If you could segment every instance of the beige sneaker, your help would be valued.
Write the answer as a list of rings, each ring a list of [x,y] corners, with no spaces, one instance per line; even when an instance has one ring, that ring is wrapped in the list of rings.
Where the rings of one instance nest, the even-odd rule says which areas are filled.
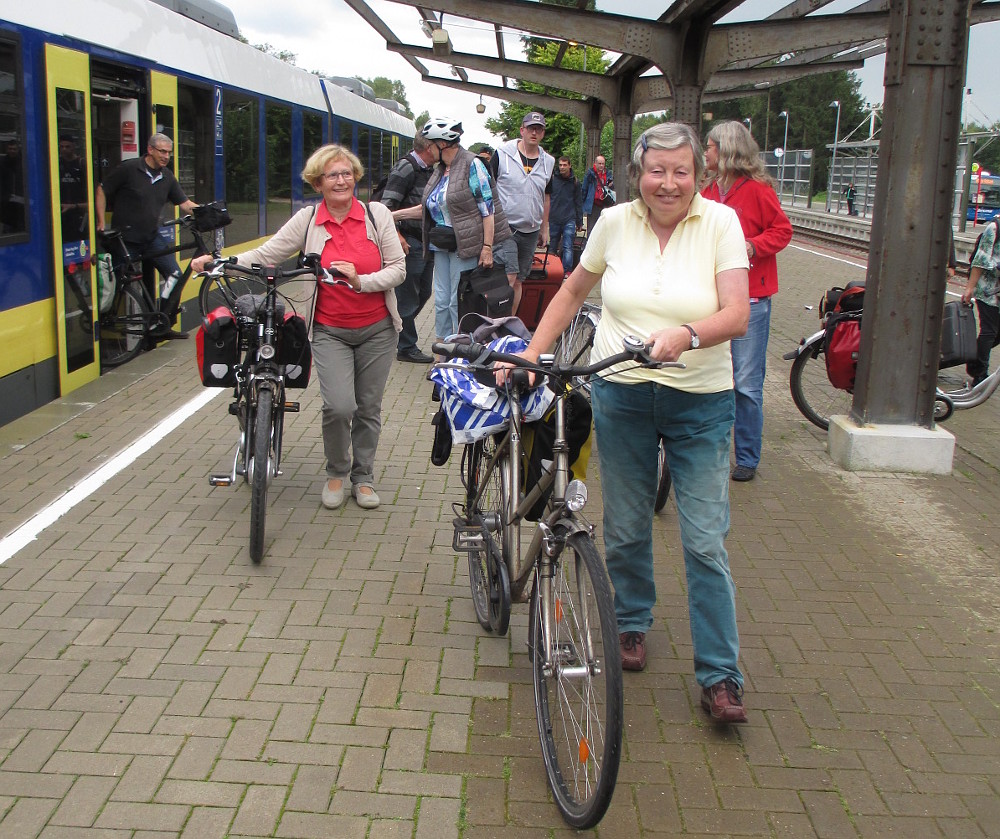
[[[378,507],[381,502],[372,484],[364,483],[361,484],[354,484],[352,487],[352,494],[355,499],[358,506],[364,509],[373,509]]]
[[[322,492],[322,504],[325,509],[335,510],[342,506],[345,502],[346,494],[343,480],[339,479],[328,479],[324,484]]]

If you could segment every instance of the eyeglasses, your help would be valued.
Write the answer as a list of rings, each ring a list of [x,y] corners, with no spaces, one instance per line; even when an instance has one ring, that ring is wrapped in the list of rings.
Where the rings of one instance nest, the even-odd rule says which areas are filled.
[[[332,182],[339,180],[350,180],[354,178],[354,173],[350,170],[343,170],[328,173],[324,173],[323,178]]]
[[[153,151],[157,152],[161,154],[172,155],[172,149],[165,149],[154,147],[152,147]]]

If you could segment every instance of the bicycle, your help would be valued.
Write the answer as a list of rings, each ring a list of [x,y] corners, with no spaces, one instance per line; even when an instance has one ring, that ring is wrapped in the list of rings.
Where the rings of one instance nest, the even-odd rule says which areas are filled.
[[[162,308],[159,295],[154,299],[144,280],[142,258],[133,256],[119,229],[109,228],[99,232],[102,251],[111,255],[111,270],[109,279],[115,286],[109,305],[99,307],[100,360],[103,369],[110,369],[121,365],[134,358],[155,339],[155,332],[170,330],[175,313]],[[193,235],[194,245],[193,258],[212,252],[202,234],[210,231],[201,228],[196,215],[184,215],[170,223],[182,227]],[[178,299],[191,274],[190,263],[170,295],[171,300]],[[192,245],[184,245],[162,253],[184,250]],[[222,209],[208,204],[203,208],[218,211]]]
[[[832,312],[820,305],[821,330],[803,338],[796,349],[782,355],[783,360],[793,360],[789,378],[790,391],[794,403],[805,418],[822,430],[828,430],[831,416],[849,414],[853,401],[853,389],[838,388],[831,382],[826,362],[827,340],[827,320]],[[1000,385],[1000,370],[997,370],[975,388],[966,384],[949,392],[937,387],[934,408],[934,421],[942,422],[950,418],[954,411],[978,406],[987,400]],[[858,311],[847,315],[860,321],[862,313]]]
[[[231,317],[238,334],[234,371],[233,400],[227,411],[238,418],[239,437],[230,474],[210,474],[209,483],[213,486],[232,486],[239,475],[251,488],[249,552],[254,565],[261,563],[264,551],[267,493],[272,480],[281,474],[282,439],[285,413],[298,413],[300,403],[285,401],[287,378],[292,369],[305,370],[304,381],[297,384],[303,388],[308,381],[309,345],[305,339],[304,320],[301,335],[304,346],[296,348],[289,339],[284,301],[290,299],[276,290],[280,283],[309,274],[322,281],[335,282],[319,265],[318,258],[308,260],[307,267],[286,271],[280,268],[256,265],[246,269],[231,258],[207,264],[199,294],[199,305],[206,324],[217,315],[220,307]]]
[[[548,781],[563,819],[578,830],[597,825],[610,805],[619,769],[623,722],[623,685],[617,626],[611,590],[591,526],[581,515],[588,496],[584,481],[570,477],[566,403],[574,383],[630,360],[648,366],[684,366],[677,362],[663,364],[651,361],[641,339],[627,337],[624,351],[592,365],[560,365],[552,355],[541,356],[538,365],[480,344],[435,343],[432,352],[447,359],[464,358],[472,369],[492,377],[492,362],[507,362],[515,367],[505,387],[498,390],[511,411],[505,429],[464,445],[461,470],[466,497],[455,506],[453,550],[468,553],[471,594],[477,620],[484,629],[503,635],[508,629],[512,601],[522,602],[530,583],[529,652],[532,668],[537,724]],[[528,391],[527,370],[535,371],[555,393],[555,437],[552,466],[529,492],[521,491],[522,421],[521,396]],[[522,552],[521,526],[529,511],[550,492],[530,543]]]
[[[585,301],[580,309],[557,340],[554,350],[555,357],[562,366],[571,366],[585,363],[593,347],[597,329],[602,315],[602,307]],[[667,501],[672,481],[666,458],[665,444],[661,437],[658,453],[657,489],[654,504],[654,512],[661,512]],[[589,398],[590,392],[589,384],[584,380],[575,382]]]

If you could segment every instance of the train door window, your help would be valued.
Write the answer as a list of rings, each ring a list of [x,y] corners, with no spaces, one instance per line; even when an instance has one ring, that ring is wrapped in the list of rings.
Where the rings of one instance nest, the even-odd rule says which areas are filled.
[[[213,98],[211,89],[178,84],[178,136],[174,146],[178,180],[185,194],[198,203],[204,203],[214,199],[213,154],[214,148],[213,125]]]
[[[80,259],[81,254],[88,255],[90,203],[86,161],[82,155],[86,147],[85,97],[82,91],[56,88],[58,151],[59,201],[61,209],[61,238],[62,242],[67,369],[71,372],[94,362],[93,316],[89,259]]]
[[[145,139],[140,139],[140,110],[144,111],[148,106],[148,91],[144,75],[135,69],[93,60],[91,64],[91,113],[92,149],[95,182],[99,184],[109,172],[124,160],[138,157],[145,153]]]
[[[291,186],[292,171],[291,160],[291,141],[292,113],[289,107],[268,103],[265,110],[266,130],[266,231],[270,234],[275,233],[291,216],[292,205]]]
[[[26,210],[28,206],[25,172],[24,133],[22,115],[24,111],[24,91],[21,76],[20,44],[17,40],[0,37],[0,243],[8,244],[27,239],[28,226]]]
[[[227,232],[227,240],[233,243],[249,242],[259,237],[259,186],[258,101],[249,97],[227,91],[223,95],[224,124],[223,133],[225,164],[225,200],[233,221]]]
[[[358,196],[361,201],[366,202],[369,200],[372,181],[371,180],[371,167],[372,159],[370,153],[370,138],[371,132],[367,127],[358,126],[358,143],[357,154],[362,164],[364,171],[364,175],[362,179],[357,185]]]

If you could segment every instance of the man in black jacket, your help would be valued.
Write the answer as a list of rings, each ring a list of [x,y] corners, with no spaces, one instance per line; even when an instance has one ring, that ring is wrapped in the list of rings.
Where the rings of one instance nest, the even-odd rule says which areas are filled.
[[[406,255],[406,276],[402,284],[395,288],[399,313],[403,323],[397,347],[397,360],[414,363],[429,363],[434,359],[421,351],[417,345],[418,335],[414,320],[433,293],[433,251],[426,260],[423,256],[421,221],[423,190],[432,173],[434,160],[434,146],[418,133],[414,140],[414,150],[396,163],[389,174],[380,201],[393,212],[401,244]]]
[[[553,175],[547,187],[550,197],[549,226],[549,252],[560,253],[566,276],[574,269],[573,244],[577,231],[582,229],[582,194],[579,182],[573,173],[569,157],[563,156],[558,159],[558,169]]]

